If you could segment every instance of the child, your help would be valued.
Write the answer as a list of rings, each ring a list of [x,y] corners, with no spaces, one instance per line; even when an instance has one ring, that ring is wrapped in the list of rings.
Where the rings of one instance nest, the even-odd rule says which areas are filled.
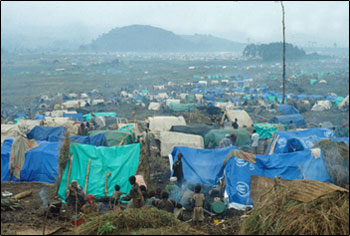
[[[114,206],[117,205],[119,206],[120,204],[120,196],[123,194],[127,194],[119,191],[120,190],[120,186],[119,185],[115,185],[115,191],[113,191]]]
[[[194,206],[193,210],[192,219],[195,225],[199,222],[202,222],[204,219],[204,214],[203,207],[204,201],[205,199],[203,194],[199,192],[201,191],[201,185],[196,185],[195,188],[195,192],[192,198],[193,206]]]

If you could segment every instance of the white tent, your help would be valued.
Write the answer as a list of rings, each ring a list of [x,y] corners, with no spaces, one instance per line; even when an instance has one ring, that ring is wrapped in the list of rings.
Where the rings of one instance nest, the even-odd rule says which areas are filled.
[[[195,148],[199,148],[203,149],[204,147],[204,141],[202,136],[197,135],[187,134],[177,132],[173,132],[163,131],[165,132],[160,132],[160,140],[161,148],[160,146],[161,156],[168,156],[172,151],[173,147],[178,146],[183,146]]]
[[[332,104],[331,103],[331,102],[327,100],[322,100],[324,101],[317,101],[315,105],[312,107],[311,111],[322,111],[331,109]]]

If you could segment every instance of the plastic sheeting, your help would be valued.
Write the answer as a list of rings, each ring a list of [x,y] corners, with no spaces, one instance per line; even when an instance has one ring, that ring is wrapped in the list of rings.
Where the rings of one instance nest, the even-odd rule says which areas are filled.
[[[38,143],[40,146],[30,150],[26,152],[25,157],[25,161],[20,174],[21,180],[27,182],[38,182],[51,183],[55,183],[59,171],[58,166],[59,148],[59,143],[55,142],[39,141]]]
[[[128,193],[131,188],[131,186],[128,180],[130,176],[135,175],[139,163],[140,155],[140,144],[136,144],[124,146],[106,147],[97,147],[89,145],[77,144],[71,144],[70,153],[73,154],[73,159],[70,176],[68,177],[69,161],[67,163],[65,171],[62,178],[58,194],[59,198],[66,199],[67,179],[69,178],[69,186],[72,180],[76,180],[83,189],[85,189],[85,183],[89,159],[91,159],[87,190],[86,194],[93,194],[96,198],[105,196],[105,186],[106,172],[111,174],[108,179],[108,196],[112,196],[113,191],[116,184],[120,185],[120,191]]]
[[[332,138],[335,134],[332,130],[323,128],[311,128],[311,129],[291,131],[285,132],[276,132],[273,139],[269,145],[268,149],[268,153],[272,154],[273,153],[285,153],[299,151],[307,149],[311,149],[319,140]],[[274,149],[273,146],[274,141],[276,143]]]
[[[38,141],[49,141],[53,142],[64,141],[64,135],[66,131],[65,127],[51,127],[41,126],[37,126],[33,128],[33,129],[26,133],[28,139],[34,139]]]
[[[222,173],[223,168],[222,164],[231,151],[238,148],[234,146],[229,147],[218,149],[199,149],[187,147],[174,147],[171,154],[174,163],[177,159],[177,155],[182,152],[183,156],[182,158],[184,178],[187,181],[204,185],[216,185],[217,180],[221,177],[219,173]],[[172,170],[171,177],[173,173]]]
[[[98,134],[89,136],[71,136],[69,137],[72,142],[83,144],[87,144],[97,146],[108,146],[107,140],[104,134],[102,133]]]
[[[326,170],[322,157],[318,158],[313,157],[310,150],[281,154],[276,154],[267,156],[261,155],[257,155],[256,164],[250,163],[236,157],[231,158],[225,166],[226,186],[226,192],[228,196],[229,203],[229,207],[243,210],[247,205],[252,207],[252,201],[250,193],[250,179],[252,175],[268,177],[272,178],[281,176],[281,179],[295,180],[296,179],[306,179],[320,181],[325,181],[333,183]]]
[[[295,114],[299,114],[299,111],[293,106],[285,104],[281,104],[277,109],[277,112],[280,113],[287,115]]]
[[[294,121],[293,122],[298,128],[301,127],[306,127],[306,123],[303,116],[299,114],[294,114],[292,115],[288,115],[278,116],[272,117],[269,121],[269,123],[279,123],[287,125],[291,124],[290,123],[290,121]]]

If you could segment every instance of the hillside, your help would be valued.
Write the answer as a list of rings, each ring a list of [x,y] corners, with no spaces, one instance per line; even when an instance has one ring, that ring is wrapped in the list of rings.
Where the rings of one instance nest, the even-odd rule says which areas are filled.
[[[242,52],[245,45],[218,38],[213,36],[197,35],[192,36],[188,35],[181,36],[169,31],[157,27],[142,25],[133,25],[120,28],[113,29],[109,32],[102,35],[95,40],[91,44],[80,47],[82,50],[99,51],[109,51],[132,52],[202,52],[225,51],[234,51]]]

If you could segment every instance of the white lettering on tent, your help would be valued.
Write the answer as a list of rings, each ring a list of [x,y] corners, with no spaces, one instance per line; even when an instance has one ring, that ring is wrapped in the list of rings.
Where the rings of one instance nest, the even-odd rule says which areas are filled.
[[[247,165],[249,163],[244,160],[240,158],[237,158],[236,156],[236,165],[239,167],[243,167]]]
[[[287,143],[287,139],[285,138],[279,138],[278,142],[277,142],[280,147],[280,148],[284,148],[285,147]]]
[[[238,190],[238,195],[241,197],[247,197],[249,195],[249,191],[250,191],[249,187],[247,183],[242,181],[238,181],[236,187],[237,192]]]

